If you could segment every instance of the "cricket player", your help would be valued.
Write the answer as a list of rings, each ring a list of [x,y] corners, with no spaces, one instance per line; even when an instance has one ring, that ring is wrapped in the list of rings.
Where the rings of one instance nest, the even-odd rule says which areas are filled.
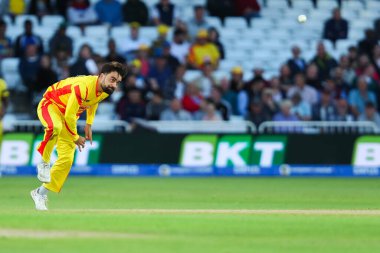
[[[92,132],[91,128],[99,102],[111,95],[126,74],[126,69],[122,64],[115,62],[105,63],[98,76],[83,76],[71,77],[60,81],[50,86],[44,94],[42,99],[39,104],[37,109],[38,117],[45,129],[44,138],[37,148],[42,157],[43,162],[37,165],[37,169],[38,173],[37,177],[43,184],[38,188],[31,191],[31,195],[37,210],[47,210],[47,193],[50,191],[59,193],[68,175],[72,165],[76,146],[78,146],[79,151],[83,150],[87,139],[92,145]],[[81,113],[86,110],[86,116],[85,137],[78,136],[76,123]],[[55,144],[57,149],[58,159],[50,169],[50,158]]]

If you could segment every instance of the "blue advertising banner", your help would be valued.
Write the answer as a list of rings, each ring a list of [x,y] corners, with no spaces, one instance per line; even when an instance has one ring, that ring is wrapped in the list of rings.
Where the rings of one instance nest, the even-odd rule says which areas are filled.
[[[373,167],[342,165],[283,165],[267,167],[254,166],[230,167],[218,167],[214,166],[202,167],[187,167],[175,165],[169,165],[165,164],[159,165],[127,164],[99,164],[101,165],[74,166],[70,173],[71,175],[84,176],[127,176],[132,177],[136,176],[179,177],[192,177],[213,176],[222,177],[226,176],[230,177],[237,176],[241,177],[246,176],[258,177],[263,176],[298,177],[380,177],[380,167]],[[0,166],[0,176],[31,176],[36,175],[36,168],[33,166]]]

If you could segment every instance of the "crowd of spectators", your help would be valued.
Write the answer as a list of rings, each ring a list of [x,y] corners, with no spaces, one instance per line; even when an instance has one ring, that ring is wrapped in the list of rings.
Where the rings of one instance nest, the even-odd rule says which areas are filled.
[[[239,15],[250,19],[260,17],[260,6],[256,0],[220,0],[216,1],[208,0],[206,6],[194,6],[193,18],[183,21],[176,5],[167,0],[158,0],[152,9],[148,9],[144,2],[139,0],[127,0],[123,5],[117,0],[101,0],[93,5],[87,0],[57,1],[30,1],[28,9],[24,1],[15,1],[9,0],[7,5],[1,6],[1,11],[14,17],[25,12],[41,17],[48,14],[60,14],[65,16],[67,22],[61,24],[45,48],[41,38],[33,32],[33,22],[26,20],[24,26],[24,32],[13,41],[6,37],[7,23],[0,20],[0,59],[17,56],[20,60],[19,69],[23,84],[27,91],[28,104],[36,105],[46,88],[58,80],[77,75],[96,75],[103,64],[109,61],[116,61],[127,64],[129,71],[125,79],[107,102],[114,105],[116,118],[128,121],[138,118],[153,120],[229,120],[233,117],[249,120],[258,125],[265,121],[300,121],[304,120],[343,121],[365,120],[374,122],[380,127],[379,105],[380,101],[380,55],[379,34],[376,30],[368,29],[364,39],[351,47],[346,54],[336,59],[328,52],[322,41],[315,47],[315,56],[308,62],[303,57],[301,48],[295,45],[290,49],[293,56],[279,68],[278,75],[265,79],[265,66],[256,66],[253,70],[253,78],[247,81],[243,80],[244,70],[239,66],[232,67],[229,78],[219,79],[215,76],[220,60],[225,59],[224,45],[219,40],[220,35],[218,30],[207,23],[206,15],[214,15],[223,19],[228,16]],[[84,44],[80,49],[78,55],[73,55],[73,39],[66,34],[66,28],[68,24],[82,27],[99,23],[117,26],[128,22],[131,36],[124,38],[120,45],[111,38],[108,42],[108,55],[97,55],[89,44]],[[347,38],[348,21],[342,18],[339,9],[334,9],[332,18],[326,21],[324,31],[321,37],[334,41]],[[139,34],[141,26],[154,25],[157,30],[157,38],[151,42]],[[183,78],[188,70],[200,70],[200,76],[190,81]],[[173,38],[169,41],[168,36],[169,27],[173,27]],[[375,29],[379,29],[379,19],[376,23]]]

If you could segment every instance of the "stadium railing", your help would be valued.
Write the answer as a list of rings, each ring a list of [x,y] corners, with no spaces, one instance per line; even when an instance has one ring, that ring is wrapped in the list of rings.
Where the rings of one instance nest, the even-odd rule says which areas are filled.
[[[149,121],[138,119],[136,119],[136,123],[142,127],[161,133],[257,133],[257,128],[253,123],[249,121]]]
[[[360,121],[354,121],[350,122],[342,121],[298,121],[300,122],[289,121],[279,122],[270,121],[261,123],[258,129],[258,133],[262,134],[266,133],[267,134],[287,133],[308,134],[375,134],[380,133],[380,130],[374,122]]]
[[[36,120],[9,120],[4,123],[4,131],[21,132],[33,132],[37,133],[39,132],[43,133],[43,127],[40,121]],[[92,126],[93,131],[102,132],[131,132],[131,125],[127,122],[120,120],[95,120]],[[86,120],[78,120],[78,127],[83,129],[86,123]]]

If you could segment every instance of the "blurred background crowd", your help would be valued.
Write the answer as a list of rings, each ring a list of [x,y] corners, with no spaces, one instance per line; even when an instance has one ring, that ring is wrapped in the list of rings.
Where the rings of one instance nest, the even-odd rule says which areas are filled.
[[[0,46],[2,105],[1,116],[34,119],[36,106],[47,87],[61,79],[78,75],[96,75],[104,62],[116,61],[126,64],[129,70],[127,76],[114,93],[99,109],[99,116],[105,119],[119,119],[131,122],[136,118],[152,120],[248,120],[258,125],[265,121],[373,121],[380,127],[379,106],[380,102],[380,2],[375,0],[362,1],[350,0],[335,1],[311,0],[216,0],[192,1],[156,0],[152,1],[132,0],[73,0],[69,1],[49,0],[1,0]],[[309,13],[304,20],[297,16]],[[369,2],[378,8],[371,9]]]

